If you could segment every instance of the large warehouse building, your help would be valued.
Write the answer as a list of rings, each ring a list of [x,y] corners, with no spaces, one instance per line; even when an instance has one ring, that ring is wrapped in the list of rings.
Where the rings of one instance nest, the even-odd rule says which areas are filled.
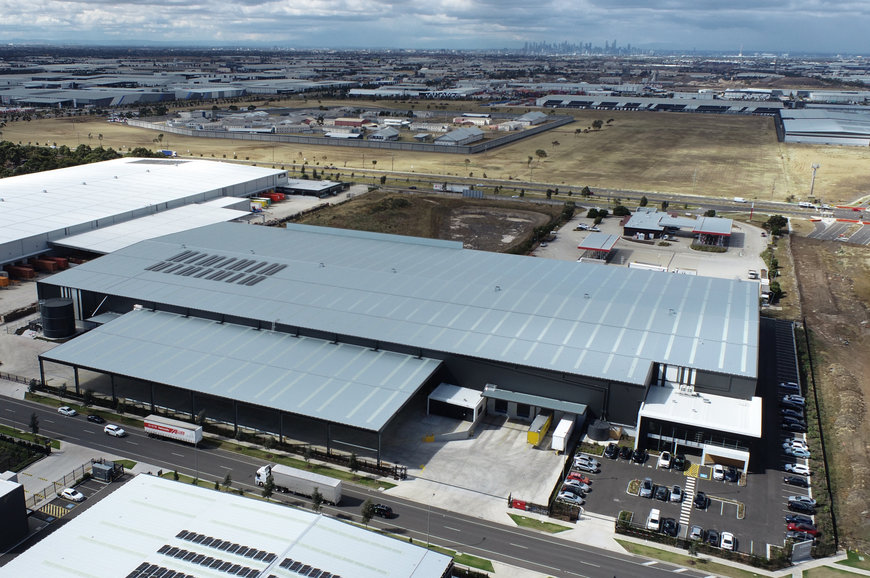
[[[105,375],[103,391],[193,413],[204,406],[224,419],[289,436],[322,432],[328,443],[379,456],[381,439],[394,417],[413,400],[429,394],[441,382],[482,391],[489,411],[531,421],[539,411],[586,405],[590,416],[639,427],[646,441],[668,439],[708,456],[727,446],[747,458],[753,440],[760,437],[761,404],[756,392],[759,324],[757,285],[753,282],[680,275],[467,250],[461,243],[296,225],[279,229],[220,223],[144,241],[39,282],[39,299],[69,298],[79,326],[88,320],[102,325],[42,355],[39,364],[64,364],[82,370]],[[722,419],[739,406],[746,419]],[[698,421],[698,407],[704,408],[710,418]]]
[[[140,240],[209,224],[237,219],[249,213],[249,202],[243,198],[275,188],[286,182],[286,171],[204,160],[158,159],[127,157],[108,161],[0,179],[0,265],[19,262],[29,257],[45,254],[62,245],[65,253],[77,249],[91,253],[106,253]],[[192,211],[189,205],[199,205]]]

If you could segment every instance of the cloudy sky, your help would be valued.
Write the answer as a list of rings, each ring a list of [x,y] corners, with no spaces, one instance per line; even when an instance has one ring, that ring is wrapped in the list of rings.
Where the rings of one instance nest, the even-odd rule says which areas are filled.
[[[0,43],[31,42],[126,45],[139,43],[181,45],[242,45],[296,48],[516,48],[528,41],[587,43],[603,46],[605,41],[649,48],[737,52],[742,45],[745,54],[760,51],[787,52],[870,53],[870,2],[864,0],[359,0],[0,0]]]

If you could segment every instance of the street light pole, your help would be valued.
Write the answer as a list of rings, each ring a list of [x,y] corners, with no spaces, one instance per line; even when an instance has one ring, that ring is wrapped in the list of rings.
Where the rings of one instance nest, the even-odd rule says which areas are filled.
[[[812,171],[812,175],[810,193],[809,195],[812,200],[813,197],[814,183],[816,175],[816,172],[820,165],[816,163],[815,163],[811,165]]]

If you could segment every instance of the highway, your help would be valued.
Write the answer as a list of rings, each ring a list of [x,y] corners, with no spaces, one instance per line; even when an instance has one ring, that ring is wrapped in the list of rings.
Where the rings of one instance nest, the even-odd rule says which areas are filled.
[[[599,578],[672,575],[677,570],[683,576],[699,578],[710,574],[636,556],[609,551],[562,539],[555,536],[502,525],[468,515],[447,511],[363,488],[346,484],[341,507],[324,507],[323,512],[340,518],[360,520],[360,507],[367,498],[391,506],[397,516],[390,520],[376,518],[369,524],[399,536],[407,536],[477,556],[553,576]],[[125,438],[116,438],[103,434],[103,425],[87,422],[85,416],[65,417],[53,410],[32,402],[3,398],[0,422],[29,432],[30,415],[35,412],[39,418],[40,434],[93,449],[96,458],[104,452],[152,465],[165,471],[172,470],[203,479],[222,481],[229,472],[235,488],[258,491],[253,482],[254,471],[264,463],[246,456],[210,447],[194,448],[185,444],[149,438],[136,427]],[[303,498],[278,494],[273,497],[280,501],[307,507],[311,504]]]

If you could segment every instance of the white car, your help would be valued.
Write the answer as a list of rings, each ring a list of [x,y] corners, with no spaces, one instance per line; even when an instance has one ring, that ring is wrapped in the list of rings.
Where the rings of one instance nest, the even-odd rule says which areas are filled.
[[[807,465],[794,463],[788,463],[790,464],[785,464],[784,469],[787,472],[794,474],[805,476],[810,476],[810,469]]]
[[[118,437],[123,437],[127,435],[124,429],[116,425],[112,424],[108,424],[104,428],[105,433],[111,436]]]
[[[660,454],[658,459],[657,468],[670,469],[672,464],[672,458],[670,452],[665,451]]]
[[[661,522],[660,511],[657,509],[651,509],[650,513],[648,517],[646,526],[648,530],[659,531]]]
[[[72,417],[77,415],[77,410],[73,409],[68,406],[62,406],[58,408],[58,412],[62,414],[63,415]]]
[[[724,480],[725,468],[720,464],[715,464],[712,469],[712,474],[713,480],[717,480],[720,481]]]
[[[75,502],[80,502],[84,500],[85,496],[76,490],[72,488],[66,488],[60,493],[60,497],[67,500]]]
[[[783,442],[782,446],[784,449],[790,447],[804,449],[808,449],[808,445],[806,439],[796,438],[788,438]]]
[[[720,548],[728,550],[735,550],[735,538],[733,534],[729,532],[722,532],[720,540]]]
[[[560,492],[557,497],[559,499],[563,501],[577,505],[582,505],[586,502],[583,498],[571,492]]]
[[[679,485],[674,485],[671,490],[670,495],[670,501],[679,503],[683,501],[684,493]]]

